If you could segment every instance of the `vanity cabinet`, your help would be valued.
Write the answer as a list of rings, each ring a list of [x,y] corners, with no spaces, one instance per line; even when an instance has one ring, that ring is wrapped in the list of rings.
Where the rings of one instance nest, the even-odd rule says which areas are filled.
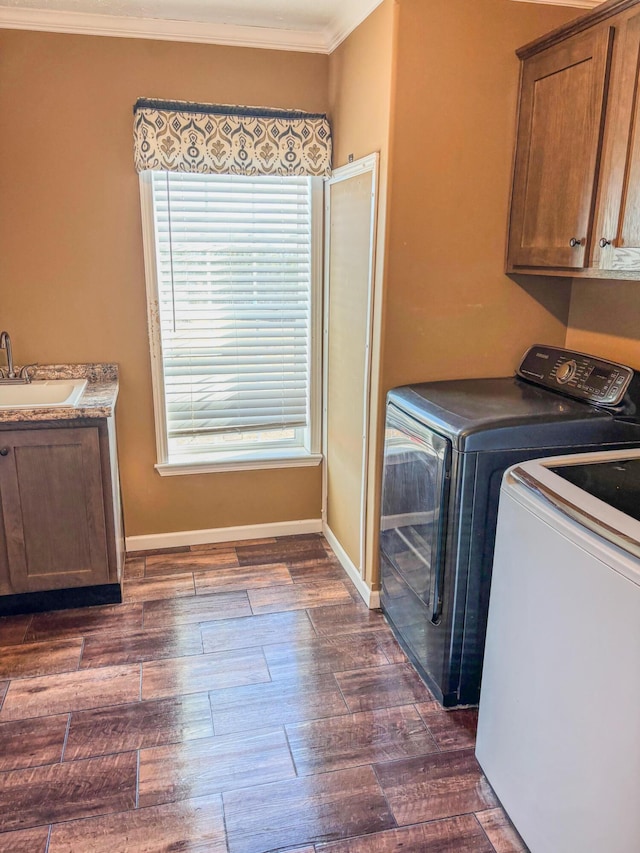
[[[577,277],[640,278],[640,141],[638,137],[640,30],[640,0],[611,0],[591,13],[518,51],[523,63],[506,270],[510,272],[538,272]]]
[[[122,560],[120,512],[113,425],[108,419],[5,425],[0,430],[0,594],[12,596],[28,593],[118,585]]]

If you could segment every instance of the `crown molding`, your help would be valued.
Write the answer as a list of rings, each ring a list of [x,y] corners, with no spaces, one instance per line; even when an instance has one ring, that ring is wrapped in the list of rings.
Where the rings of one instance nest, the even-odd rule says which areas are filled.
[[[343,3],[342,12],[339,18],[328,27],[324,31],[326,45],[326,52],[330,54],[381,4],[383,0],[363,0],[352,14],[348,14],[349,7],[347,3]]]
[[[141,18],[14,7],[0,7],[0,29],[14,29],[90,35],[188,42],[318,53],[328,53],[326,31],[306,31],[212,23],[146,18]]]

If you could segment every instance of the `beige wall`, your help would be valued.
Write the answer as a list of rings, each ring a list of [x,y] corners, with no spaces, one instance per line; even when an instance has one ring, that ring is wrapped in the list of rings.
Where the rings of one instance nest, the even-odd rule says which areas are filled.
[[[329,80],[330,111],[334,137],[334,166],[347,164],[350,154],[356,160],[374,152],[380,153],[378,196],[377,240],[375,255],[375,277],[373,317],[371,388],[371,413],[369,431],[369,478],[367,492],[365,559],[364,574],[369,585],[376,574],[377,558],[378,495],[377,474],[380,445],[378,436],[381,426],[380,368],[381,362],[380,344],[382,335],[384,262],[388,184],[390,120],[393,81],[393,56],[397,4],[392,0],[383,0],[382,4],[338,47],[330,57]]]
[[[391,199],[389,212],[383,378],[385,388],[412,381],[474,376],[505,375],[511,373],[526,346],[536,341],[564,344],[570,292],[568,284],[536,277],[520,286],[503,274],[519,69],[514,49],[578,14],[578,10],[509,0],[400,0],[396,60],[395,110],[392,116]]]
[[[587,281],[582,279],[573,281],[567,337],[567,347],[618,361],[640,370],[640,281]]]
[[[11,332],[17,361],[62,362],[115,361],[121,366],[121,394],[116,415],[127,535],[133,535],[319,517],[321,501],[320,468],[306,468],[162,478],[154,471],[155,449],[138,184],[132,161],[132,106],[138,96],[298,108],[324,112],[328,105],[328,57],[317,55],[215,46],[0,30],[0,291],[2,295],[0,325]]]

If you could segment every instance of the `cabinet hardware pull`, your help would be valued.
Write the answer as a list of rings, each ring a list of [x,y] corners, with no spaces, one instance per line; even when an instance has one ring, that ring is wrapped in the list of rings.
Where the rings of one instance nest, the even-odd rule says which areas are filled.
[[[4,447],[0,449],[0,456],[6,457],[9,453],[9,449],[8,447]]]
[[[611,245],[611,241],[606,239],[607,238],[601,238],[599,242],[599,244],[600,248],[604,248],[607,246]]]
[[[574,237],[570,239],[569,244],[571,248],[575,248],[581,246],[581,242],[583,242],[579,239]]]

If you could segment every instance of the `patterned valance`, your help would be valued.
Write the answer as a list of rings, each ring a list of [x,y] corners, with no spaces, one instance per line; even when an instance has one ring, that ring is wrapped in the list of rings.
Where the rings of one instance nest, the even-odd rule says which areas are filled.
[[[248,175],[295,175],[328,176],[331,172],[331,131],[326,115],[303,112],[140,99],[134,107],[134,136],[135,164],[138,172],[150,170],[159,171]]]

